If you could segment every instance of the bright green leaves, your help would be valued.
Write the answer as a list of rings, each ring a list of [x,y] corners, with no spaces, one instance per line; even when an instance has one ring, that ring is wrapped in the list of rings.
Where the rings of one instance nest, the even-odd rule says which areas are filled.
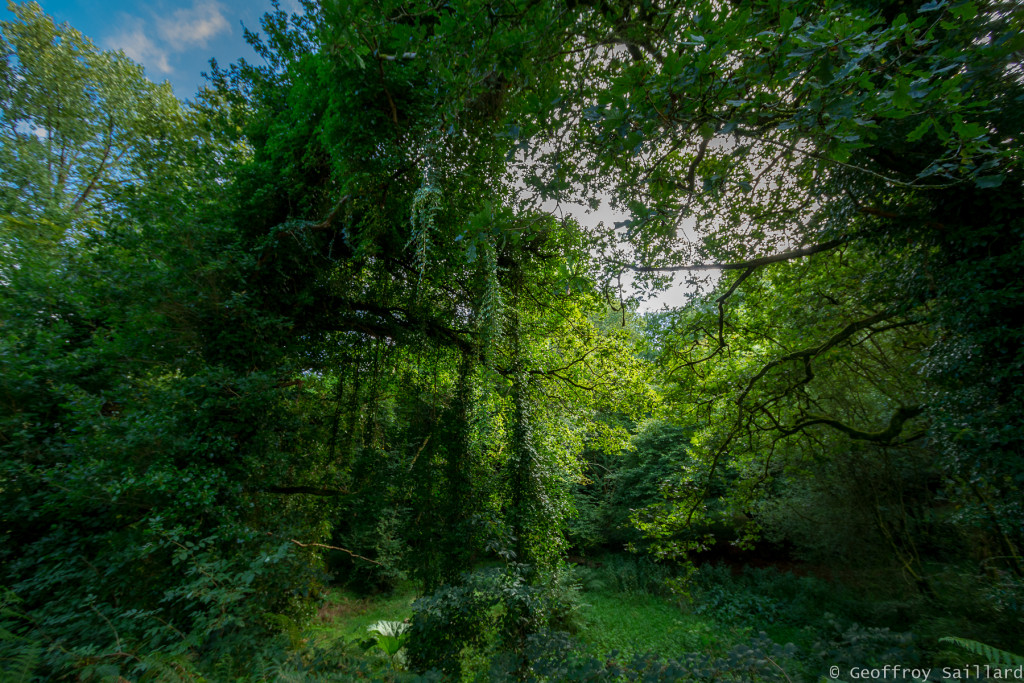
[[[660,551],[670,555],[697,548],[708,541],[701,530],[768,503],[780,492],[804,487],[808,464],[836,457],[887,424],[900,406],[916,406],[927,397],[919,377],[907,369],[928,346],[927,334],[916,322],[863,309],[871,289],[885,290],[888,277],[900,270],[892,263],[886,268],[890,275],[876,273],[877,257],[849,250],[844,254],[822,254],[760,270],[745,280],[740,290],[730,290],[736,275],[723,280],[717,292],[731,291],[723,313],[710,297],[673,314],[659,336],[665,368],[673,368],[666,392],[666,408],[672,407],[676,424],[698,426],[690,443],[692,459],[666,486],[667,503],[640,516],[648,533],[659,540]],[[905,438],[920,433],[921,424],[908,421],[901,425]],[[776,522],[765,516],[744,528],[756,534],[759,522]],[[860,306],[847,297],[854,288],[860,288]],[[724,340],[717,338],[722,324]]]
[[[0,142],[0,161],[6,171],[0,185],[0,211],[66,221],[107,204],[119,185],[139,180],[147,167],[157,161],[165,142],[182,122],[181,108],[167,84],[157,86],[144,78],[142,67],[128,60],[122,53],[102,52],[75,30],[56,24],[35,4],[9,5],[17,19],[0,23],[0,72],[7,74],[0,99],[5,124]]]

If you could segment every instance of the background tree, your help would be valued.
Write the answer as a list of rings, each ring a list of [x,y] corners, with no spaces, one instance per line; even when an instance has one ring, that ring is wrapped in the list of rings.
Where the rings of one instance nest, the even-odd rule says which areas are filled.
[[[631,215],[623,233],[605,234],[608,273],[631,269],[655,283],[668,274],[722,270],[727,274],[714,295],[670,333],[665,365],[703,391],[710,366],[721,372],[723,400],[682,397],[682,406],[715,407],[697,444],[708,475],[737,457],[767,461],[777,439],[806,439],[809,448],[819,434],[889,445],[920,437],[920,425],[928,424],[927,446],[942,455],[943,494],[962,505],[964,529],[982,524],[1003,549],[1009,566],[1019,569],[1017,517],[1020,425],[1017,381],[1020,353],[1018,298],[1020,227],[1014,212],[1020,193],[1020,119],[1008,103],[1021,95],[1017,68],[1020,14],[1001,3],[954,2],[839,4],[766,2],[753,4],[586,5],[580,9],[579,77],[570,82],[583,96],[561,106],[559,124],[545,130],[556,137],[569,127],[578,135],[571,148],[594,151],[574,159],[550,142],[546,178],[566,172],[586,181],[585,190],[604,186]],[[782,296],[796,331],[813,339],[762,338],[755,361],[741,350],[751,321],[736,308],[772,310],[774,296]],[[765,269],[801,269],[829,268],[829,280],[841,286],[808,303],[806,296],[819,280],[793,278],[791,289],[763,288]],[[924,384],[907,383],[906,367],[923,367]],[[672,512],[692,521],[700,498]],[[846,421],[858,413],[866,428]],[[848,383],[841,399],[836,382]]]
[[[110,197],[123,185],[142,180],[154,166],[167,162],[174,149],[173,137],[180,128],[183,111],[168,82],[158,86],[145,79],[142,67],[121,54],[98,50],[90,40],[66,25],[59,26],[35,3],[18,4],[7,2],[15,20],[2,22],[0,46],[0,107],[3,111],[2,140],[4,179],[0,184],[0,209],[2,213],[67,225],[69,221],[89,216],[96,208],[109,208]]]

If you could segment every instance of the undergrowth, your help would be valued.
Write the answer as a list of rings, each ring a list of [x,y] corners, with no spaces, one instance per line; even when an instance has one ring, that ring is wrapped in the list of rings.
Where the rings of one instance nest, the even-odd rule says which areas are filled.
[[[740,571],[707,565],[687,578],[685,594],[671,589],[677,576],[670,568],[637,556],[606,556],[588,566],[563,571],[550,578],[548,591],[526,586],[493,569],[465,575],[463,587],[447,587],[430,596],[418,597],[415,584],[403,583],[394,592],[367,597],[335,588],[324,595],[313,623],[303,625],[281,615],[268,615],[268,622],[278,634],[249,649],[256,655],[203,657],[201,651],[178,657],[158,652],[128,655],[122,651],[77,653],[75,678],[82,681],[184,681],[192,683],[251,683],[266,681],[493,681],[518,679],[536,681],[819,681],[833,665],[845,670],[897,662],[903,666],[967,666],[1003,650],[968,638],[987,631],[971,630],[967,621],[941,622],[928,631],[928,620],[938,607],[910,595],[893,594],[873,602],[838,582],[763,568]],[[53,647],[19,611],[16,597],[7,591],[0,606],[0,680],[29,683],[42,680],[39,667]],[[508,628],[520,602],[525,612],[542,616],[517,642]],[[408,634],[398,643],[379,643],[381,622],[389,622]],[[954,623],[962,630],[933,635]],[[443,658],[432,650],[441,643],[447,643]],[[981,643],[973,648],[957,647],[957,643]]]

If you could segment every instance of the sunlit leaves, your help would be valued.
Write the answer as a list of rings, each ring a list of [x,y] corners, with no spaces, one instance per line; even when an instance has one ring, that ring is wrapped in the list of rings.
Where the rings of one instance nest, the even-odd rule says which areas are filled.
[[[155,85],[144,78],[142,67],[128,60],[122,53],[102,52],[76,30],[56,24],[35,4],[11,5],[16,19],[0,24],[0,59],[4,60],[0,71],[6,75],[0,97],[4,125],[0,140],[0,158],[6,171],[0,185],[0,211],[64,221],[108,204],[116,186],[136,181],[168,146],[167,142],[182,121],[182,111],[168,84]]]

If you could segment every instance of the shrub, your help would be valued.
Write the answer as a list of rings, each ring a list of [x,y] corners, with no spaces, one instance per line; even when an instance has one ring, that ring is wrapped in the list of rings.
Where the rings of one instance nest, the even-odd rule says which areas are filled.
[[[432,593],[415,601],[407,645],[407,652],[411,668],[421,671],[435,668],[457,677],[461,671],[460,655],[465,647],[484,647],[496,627],[497,612],[501,599],[499,587],[501,580],[501,569],[490,569],[463,575],[463,583],[456,585],[443,585]]]
[[[780,646],[761,633],[747,644],[737,645],[721,656],[699,653],[689,653],[673,659],[667,659],[652,653],[623,658],[616,651],[600,657],[584,652],[567,633],[541,632],[530,636],[521,657],[504,651],[493,659],[487,680],[508,680],[516,676],[534,680],[566,682],[636,680],[655,682],[748,683],[790,680],[785,667],[795,665],[796,648],[792,645]]]

